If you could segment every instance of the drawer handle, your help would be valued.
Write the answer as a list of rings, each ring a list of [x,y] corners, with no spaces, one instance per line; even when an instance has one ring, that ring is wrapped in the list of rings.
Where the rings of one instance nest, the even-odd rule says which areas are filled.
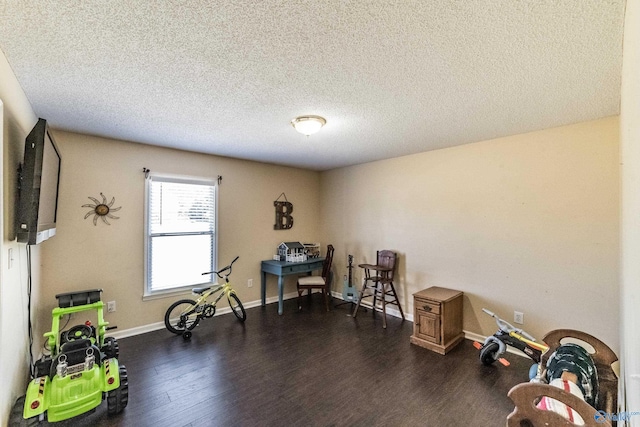
[[[423,309],[428,312],[432,311],[432,307],[427,305],[425,305],[424,304]]]

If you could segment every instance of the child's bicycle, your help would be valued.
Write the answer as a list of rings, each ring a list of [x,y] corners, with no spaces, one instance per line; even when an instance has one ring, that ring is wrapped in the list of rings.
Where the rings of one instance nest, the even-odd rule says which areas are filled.
[[[197,326],[201,319],[213,317],[215,313],[217,304],[224,294],[226,296],[230,307],[235,316],[243,323],[246,319],[246,312],[241,302],[229,282],[229,277],[232,270],[232,265],[239,259],[239,255],[229,265],[218,271],[203,273],[203,275],[212,274],[216,274],[220,279],[224,278],[224,283],[220,284],[216,283],[209,287],[191,289],[194,295],[199,295],[197,300],[185,299],[177,301],[170,306],[166,312],[164,320],[166,328],[171,332],[175,334],[180,335],[186,340],[190,339],[192,335],[192,330]],[[207,299],[215,293],[220,293],[212,304],[208,303]]]
[[[501,357],[506,351],[507,345],[511,346],[523,352],[536,363],[530,369],[530,378],[538,377],[541,373],[541,368],[540,364],[542,356],[548,351],[549,347],[543,343],[536,342],[534,337],[523,330],[515,327],[492,312],[483,308],[484,312],[494,318],[499,328],[495,334],[486,338],[483,345],[476,343],[476,347],[480,349],[480,361],[485,365],[491,365],[497,360],[506,365],[509,363]]]

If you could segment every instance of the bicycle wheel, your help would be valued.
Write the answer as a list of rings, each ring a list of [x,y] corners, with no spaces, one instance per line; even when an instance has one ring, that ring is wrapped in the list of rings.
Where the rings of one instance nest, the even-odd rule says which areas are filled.
[[[229,304],[233,312],[238,319],[243,322],[246,320],[246,313],[244,308],[242,304],[236,294],[232,293],[227,296]]]
[[[192,330],[200,322],[200,316],[196,309],[196,301],[187,299],[183,299],[176,302],[171,305],[166,312],[164,321],[167,329],[172,333],[180,335],[186,330]]]

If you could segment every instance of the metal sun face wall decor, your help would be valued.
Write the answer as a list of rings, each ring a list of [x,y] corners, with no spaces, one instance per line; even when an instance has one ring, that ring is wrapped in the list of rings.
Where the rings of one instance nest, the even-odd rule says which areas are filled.
[[[94,202],[94,204],[85,204],[81,206],[84,207],[92,208],[84,217],[85,220],[93,214],[94,215],[93,219],[94,227],[97,223],[99,217],[105,224],[109,225],[111,224],[107,221],[107,217],[113,219],[119,219],[119,217],[110,214],[121,209],[121,207],[113,208],[112,207],[115,201],[115,197],[113,197],[107,205],[107,199],[102,192],[100,195],[102,198],[102,202],[95,198],[89,196],[88,198]]]

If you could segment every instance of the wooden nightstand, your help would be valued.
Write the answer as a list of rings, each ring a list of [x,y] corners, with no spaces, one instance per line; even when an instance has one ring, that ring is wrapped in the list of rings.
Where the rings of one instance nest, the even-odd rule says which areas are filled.
[[[414,294],[414,330],[409,342],[444,355],[465,338],[462,329],[463,307],[463,292],[439,287],[431,287]]]

